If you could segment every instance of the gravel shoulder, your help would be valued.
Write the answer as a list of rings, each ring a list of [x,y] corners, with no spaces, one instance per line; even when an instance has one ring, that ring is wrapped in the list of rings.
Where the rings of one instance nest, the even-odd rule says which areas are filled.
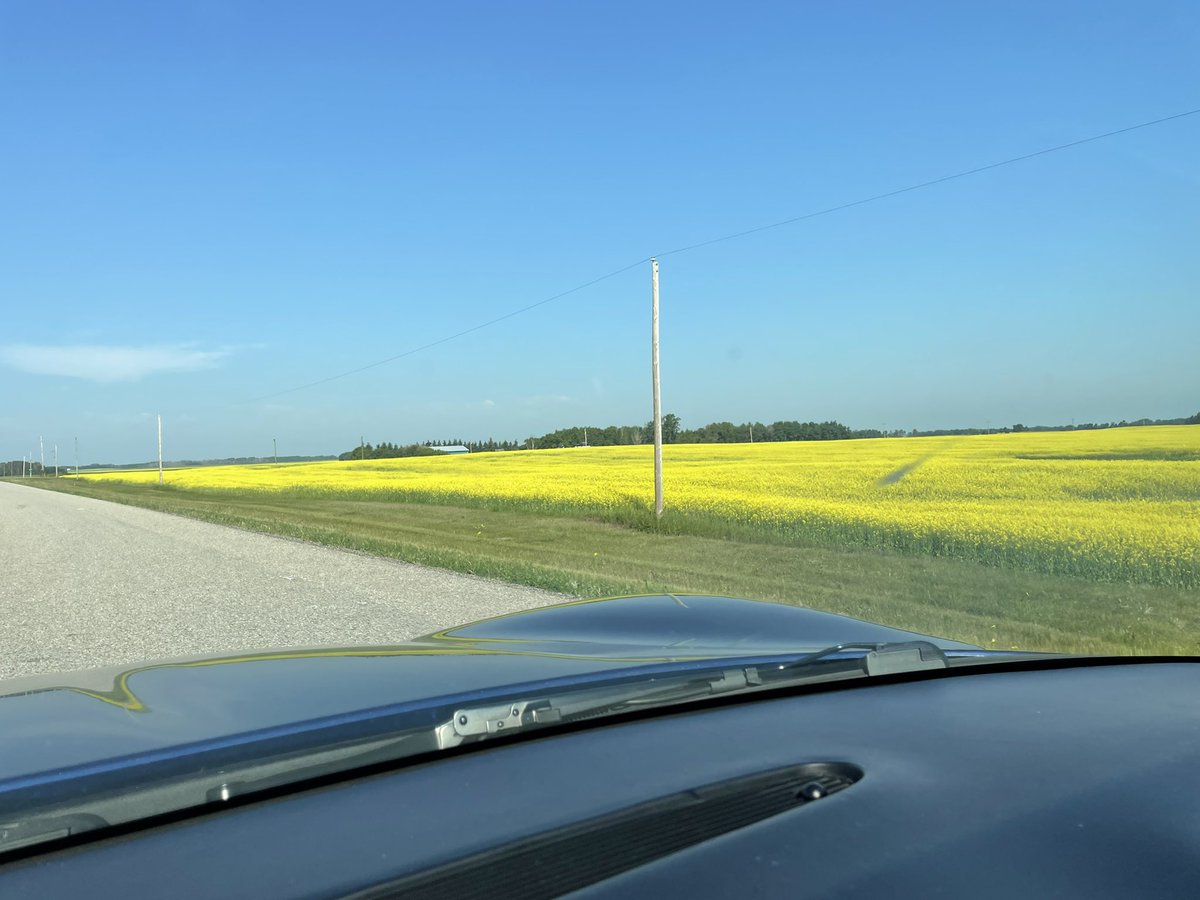
[[[281,647],[393,643],[453,625],[566,600],[564,595],[241,530],[119,504],[0,482],[0,678],[123,664],[161,658]]]

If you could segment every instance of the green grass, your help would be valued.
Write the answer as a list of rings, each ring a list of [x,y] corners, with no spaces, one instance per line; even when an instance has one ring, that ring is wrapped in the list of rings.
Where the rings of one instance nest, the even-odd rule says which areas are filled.
[[[103,484],[65,479],[25,481],[36,486],[144,507],[234,526],[588,597],[661,591],[725,594],[803,605],[996,648],[1041,649],[1091,653],[1200,654],[1200,592],[1193,589],[1097,582],[1074,577],[1005,570],[965,560],[910,556],[879,550],[794,546],[737,540],[737,535],[707,536],[651,532],[643,527],[554,515],[538,510],[447,506],[389,501],[190,491],[112,483]]]

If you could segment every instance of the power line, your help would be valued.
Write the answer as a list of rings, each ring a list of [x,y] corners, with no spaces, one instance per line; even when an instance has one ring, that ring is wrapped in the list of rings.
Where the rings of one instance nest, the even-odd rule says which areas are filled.
[[[655,255],[661,257],[685,252],[852,208],[1021,162],[1056,152],[1072,148],[1200,113],[1200,108],[1094,135],[970,169],[830,207],[677,248]]]
[[[280,397],[286,394],[294,394],[294,392],[314,388],[319,384],[328,384],[335,381],[339,378],[344,378],[348,376],[383,366],[395,361],[414,354],[451,341],[455,341],[459,338],[470,334],[474,331],[479,331],[497,323],[521,314],[553,302],[555,300],[561,300],[566,296],[600,283],[635,268],[645,262],[647,259],[638,259],[636,263],[631,263],[619,269],[614,269],[606,275],[602,275],[590,281],[579,284],[559,294],[555,294],[528,306],[523,306],[518,310],[513,310],[495,318],[473,325],[469,328],[444,337],[439,337],[437,341],[431,341],[427,343],[422,343],[420,347],[414,347],[384,359],[377,360],[356,368],[351,368],[345,372],[339,372],[328,378],[321,378],[314,382],[310,382],[270,394],[265,394],[259,397],[252,397],[243,403],[255,403],[261,400],[269,400],[273,397]]]
[[[274,398],[332,382],[382,366],[452,341],[581,291],[635,268],[657,258],[680,254],[719,243],[744,237],[887,199],[1105,139],[1199,114],[1200,108],[1190,110],[1105,132],[881,193],[683,246],[648,256],[554,295],[457,332],[388,357],[311,382],[245,400],[240,403],[251,403]]]
[[[384,365],[454,340],[547,304],[592,286],[630,270],[647,261],[642,259],[562,292],[455,333],[380,360],[312,382],[269,394],[249,399],[241,402],[246,403],[256,402],[277,397],[327,383]]]

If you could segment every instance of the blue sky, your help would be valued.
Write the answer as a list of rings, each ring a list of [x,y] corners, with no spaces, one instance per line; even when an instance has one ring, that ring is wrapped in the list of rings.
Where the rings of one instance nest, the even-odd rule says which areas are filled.
[[[1194,3],[688,3],[10,3],[0,6],[0,161],[5,213],[0,219],[0,459],[79,438],[82,462],[150,459],[154,413],[163,413],[168,458],[269,454],[340,452],[358,441],[523,437],[563,426],[649,419],[649,269],[644,265],[523,315],[356,376],[256,400],[456,333],[659,252],[1200,106],[1200,8]],[[916,428],[1181,416],[1200,410],[1200,116],[1194,116],[886,200],[662,259],[663,404],[691,426],[715,420],[837,419],[856,427]]]

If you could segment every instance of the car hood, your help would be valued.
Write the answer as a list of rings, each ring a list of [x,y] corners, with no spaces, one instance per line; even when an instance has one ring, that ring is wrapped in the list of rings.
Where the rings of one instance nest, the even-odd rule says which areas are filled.
[[[451,628],[401,644],[280,650],[165,661],[115,669],[0,681],[0,794],[13,785],[31,786],[38,775],[113,759],[153,755],[298,723],[323,721],[439,700],[450,704],[475,702],[510,686],[593,677],[651,666],[666,669],[698,660],[799,654],[841,643],[929,640],[947,651],[984,652],[972,645],[913,633],[837,615],[781,604],[709,596],[653,595],[567,603]]]

